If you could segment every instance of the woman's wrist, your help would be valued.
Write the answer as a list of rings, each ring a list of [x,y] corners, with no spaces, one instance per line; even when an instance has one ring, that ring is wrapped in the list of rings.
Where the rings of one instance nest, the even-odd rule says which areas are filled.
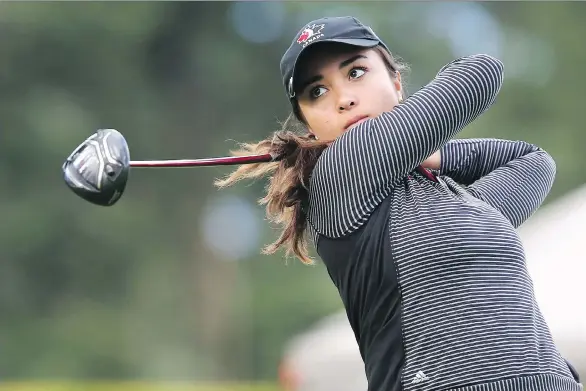
[[[439,150],[438,150],[421,164],[423,167],[428,169],[435,170],[439,170],[441,166],[441,154]]]

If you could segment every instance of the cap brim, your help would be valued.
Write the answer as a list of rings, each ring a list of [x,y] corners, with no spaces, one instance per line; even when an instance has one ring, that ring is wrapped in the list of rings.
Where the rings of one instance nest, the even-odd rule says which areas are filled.
[[[289,81],[288,91],[290,97],[293,97],[292,94],[297,66],[304,52],[306,52],[306,49],[317,44],[328,43],[339,43],[346,44],[352,46],[365,48],[369,48],[374,47],[382,43],[378,40],[362,38],[350,39],[337,39],[327,39],[317,40],[309,44],[302,49],[298,54],[295,60],[292,71],[292,75]]]

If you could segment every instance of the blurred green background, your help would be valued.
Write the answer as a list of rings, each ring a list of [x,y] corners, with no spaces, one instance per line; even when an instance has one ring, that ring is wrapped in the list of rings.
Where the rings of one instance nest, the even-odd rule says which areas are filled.
[[[264,182],[248,183],[218,192],[212,182],[231,168],[163,169],[133,169],[123,198],[112,208],[97,207],[79,199],[64,186],[60,166],[71,151],[98,128],[116,128],[126,136],[133,160],[224,156],[240,141],[257,141],[277,129],[290,110],[280,81],[279,60],[300,26],[321,16],[353,15],[371,26],[411,68],[406,87],[411,94],[430,80],[441,66],[459,56],[482,52],[501,58],[506,68],[505,84],[494,107],[461,133],[461,137],[494,137],[525,140],[542,146],[554,156],[558,165],[558,177],[546,204],[586,182],[583,165],[586,70],[586,2],[127,2],[1,2],[0,7],[0,160],[0,209],[2,220],[0,240],[0,388],[2,381],[96,380],[274,382],[285,342],[323,316],[343,307],[322,265],[304,266],[294,259],[260,255],[260,248],[278,234],[264,222],[264,210],[255,202],[263,193]],[[58,389],[39,382],[46,391],[94,390],[80,386]],[[14,382],[5,390],[21,390]]]

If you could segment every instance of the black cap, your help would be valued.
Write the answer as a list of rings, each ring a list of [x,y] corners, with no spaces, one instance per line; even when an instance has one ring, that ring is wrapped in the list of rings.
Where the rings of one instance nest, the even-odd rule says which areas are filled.
[[[295,74],[295,68],[302,52],[308,47],[316,43],[329,42],[333,42],[342,43],[354,46],[368,48],[381,45],[388,51],[388,48],[376,35],[370,27],[366,26],[354,17],[348,16],[343,17],[326,17],[312,21],[306,25],[297,33],[290,46],[282,57],[280,65],[283,81],[287,94],[290,99],[295,97],[294,85],[293,81]]]

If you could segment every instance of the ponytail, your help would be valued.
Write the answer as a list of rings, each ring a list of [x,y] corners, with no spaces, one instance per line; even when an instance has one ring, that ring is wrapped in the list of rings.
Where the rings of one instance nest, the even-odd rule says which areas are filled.
[[[269,153],[277,157],[274,162],[243,165],[224,178],[216,181],[215,185],[219,188],[224,188],[244,179],[254,179],[269,175],[269,182],[266,187],[266,195],[259,200],[259,204],[266,205],[266,215],[270,222],[279,224],[282,229],[279,238],[274,242],[264,247],[262,254],[273,254],[283,245],[286,249],[286,256],[293,254],[306,264],[313,264],[312,260],[308,254],[307,243],[305,235],[307,226],[307,209],[309,201],[309,180],[314,167],[323,150],[327,147],[327,142],[319,142],[309,133],[304,128],[293,112],[287,119],[280,130],[274,133],[273,137],[261,141],[255,144],[251,143],[242,143],[239,150],[231,152],[235,156],[242,156],[252,154],[265,154]]]

